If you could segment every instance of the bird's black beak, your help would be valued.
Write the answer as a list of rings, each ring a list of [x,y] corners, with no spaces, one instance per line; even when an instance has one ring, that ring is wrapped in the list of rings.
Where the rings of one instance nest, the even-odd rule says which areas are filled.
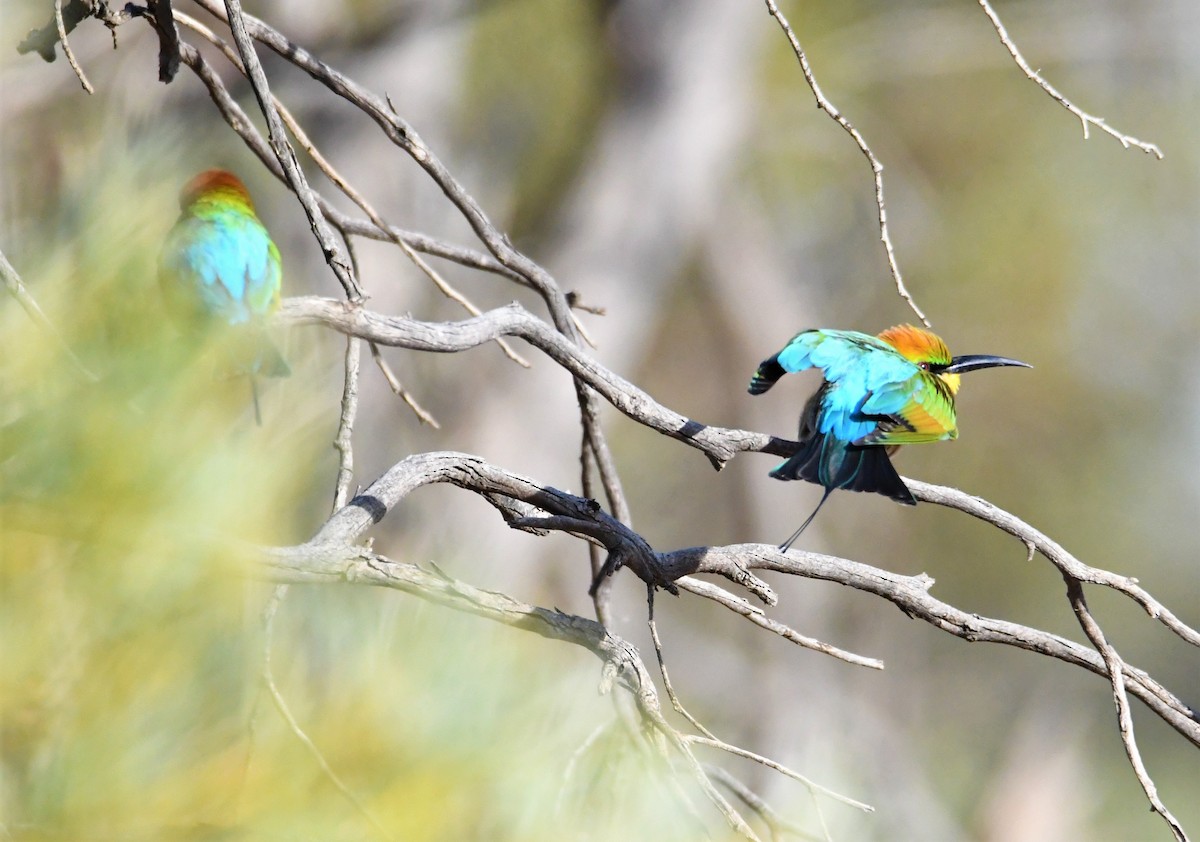
[[[1012,359],[990,355],[964,355],[953,357],[950,364],[938,373],[951,373],[958,374],[979,369],[1008,366],[1032,368],[1029,364]]]

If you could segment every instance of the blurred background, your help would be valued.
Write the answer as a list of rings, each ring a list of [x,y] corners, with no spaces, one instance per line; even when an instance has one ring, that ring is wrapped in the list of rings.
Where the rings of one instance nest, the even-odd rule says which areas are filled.
[[[330,511],[344,341],[312,327],[283,338],[294,375],[263,390],[264,426],[255,427],[243,382],[216,382],[181,352],[154,282],[156,251],[175,217],[177,188],[195,171],[221,165],[242,175],[284,256],[284,295],[341,295],[297,204],[227,128],[190,70],[159,85],[154,34],[137,20],[110,33],[87,20],[70,39],[97,92],[86,96],[66,62],[16,55],[15,44],[49,19],[50,3],[17,0],[0,21],[0,247],[96,380],[84,378],[9,296],[0,305],[0,606],[0,834],[12,839],[371,839],[372,827],[333,787],[258,690],[266,587],[244,575],[245,562],[215,535],[280,545],[306,541]],[[824,92],[861,131],[883,163],[891,234],[909,289],[954,352],[1011,355],[1037,367],[969,375],[959,401],[960,440],[901,452],[900,473],[976,493],[1030,522],[1089,564],[1133,576],[1195,628],[1200,622],[1200,375],[1200,7],[1187,0],[1069,2],[994,4],[1028,61],[1080,107],[1165,150],[1161,162],[1081,124],[1019,72],[975,3],[785,3]],[[692,419],[790,436],[815,377],[794,377],[759,399],[745,393],[754,366],[807,326],[877,330],[915,318],[896,294],[879,240],[869,166],[847,135],[815,107],[790,47],[760,2],[286,2],[251,3],[248,8],[395,106],[519,247],[607,316],[581,315],[604,364]],[[807,832],[843,840],[1166,840],[1134,779],[1118,738],[1109,687],[1097,677],[1032,654],[955,640],[871,597],[826,584],[776,577],[776,617],[806,634],[887,662],[877,673],[802,651],[695,597],[659,598],[656,611],[676,691],[716,734],[878,808],[865,816],[756,766],[713,755]],[[399,839],[696,838],[704,832],[645,756],[629,748],[590,654],[395,594],[344,587],[294,587],[276,622],[274,673],[298,720],[370,811]],[[527,372],[490,345],[452,356],[385,351],[398,376],[442,426],[422,426],[365,361],[354,481],[363,487],[408,453],[463,450],[545,483],[579,492],[577,410],[568,375],[530,348]],[[958,607],[1082,639],[1054,569],[996,530],[950,510],[835,494],[801,546],[936,580],[932,594]],[[657,548],[783,540],[819,500],[819,488],[770,480],[774,457],[745,454],[716,474],[701,454],[608,411],[606,423],[638,530]],[[422,488],[373,531],[376,550],[539,605],[590,615],[586,554],[577,540],[510,533],[487,504],[454,488]],[[393,224],[478,247],[435,185],[364,117],[295,68],[264,54],[273,88],[327,155]],[[1200,698],[1200,658],[1126,601],[1092,589],[1091,607],[1120,652],[1194,706]],[[1135,703],[1138,742],[1164,801],[1193,833],[1200,833],[1200,753]],[[434,320],[463,317],[393,246],[356,242],[372,308]],[[541,303],[504,279],[439,262],[438,269],[481,307]],[[651,658],[642,585],[626,572],[615,583],[615,629]],[[250,90],[216,52],[205,52],[256,121]],[[704,823],[719,837],[722,821],[685,781]]]

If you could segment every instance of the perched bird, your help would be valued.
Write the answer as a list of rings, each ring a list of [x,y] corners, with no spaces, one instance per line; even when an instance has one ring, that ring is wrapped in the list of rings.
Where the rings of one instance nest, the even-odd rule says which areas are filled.
[[[232,371],[249,377],[257,422],[261,424],[256,380],[257,376],[282,377],[291,373],[287,364],[267,335],[266,320],[279,306],[282,271],[280,255],[267,230],[257,216],[249,192],[237,176],[225,170],[214,169],[199,173],[184,186],[180,194],[181,215],[167,237],[159,258],[159,281],[170,309],[188,328],[209,331],[216,329],[227,330],[224,352]]]
[[[957,438],[955,399],[963,372],[998,366],[1032,367],[1017,360],[987,355],[951,356],[944,342],[930,331],[909,325],[891,327],[876,336],[853,331],[817,329],[800,332],[783,349],[760,364],[749,385],[750,394],[759,395],[771,388],[785,373],[820,368],[825,380],[806,404],[800,419],[798,452],[772,470],[770,476],[783,480],[801,479],[824,486],[825,492],[817,508],[779,549],[786,551],[807,527],[834,489],[879,493],[910,506],[917,503],[888,458],[899,445]]]

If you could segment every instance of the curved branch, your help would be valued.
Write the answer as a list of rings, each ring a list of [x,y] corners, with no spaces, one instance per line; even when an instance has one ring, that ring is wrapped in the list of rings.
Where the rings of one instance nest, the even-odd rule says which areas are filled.
[[[786,456],[794,452],[796,443],[763,434],[701,424],[658,403],[640,388],[599,364],[586,351],[516,303],[485,312],[481,316],[457,322],[427,322],[343,306],[338,300],[318,297],[286,298],[276,318],[283,325],[321,324],[345,334],[357,336],[382,345],[434,352],[456,352],[470,349],[501,336],[517,336],[535,346],[633,420],[703,451],[718,470],[739,452],[756,451]]]
[[[906,484],[918,500],[933,503],[964,512],[995,526],[1020,540],[1044,556],[1063,574],[1081,582],[1105,586],[1126,595],[1142,607],[1151,618],[1156,619],[1182,639],[1195,646],[1200,646],[1200,633],[1190,627],[1141,587],[1136,579],[1086,565],[1049,537],[1012,514],[983,499],[955,489],[904,478]]]
[[[88,381],[97,382],[98,378],[81,360],[55,326],[45,314],[36,300],[27,290],[20,276],[0,249],[0,278],[9,292],[19,303],[32,321],[38,325],[52,340],[77,371]]]
[[[926,576],[905,576],[850,560],[792,549],[786,555],[770,545],[743,544],[720,547],[687,548],[664,554],[661,564],[667,571],[707,572],[727,570],[733,564],[756,570],[769,570],[837,583],[887,599],[908,615],[970,642],[998,643],[1045,655],[1085,669],[1107,679],[1109,674],[1103,657],[1095,651],[1060,636],[1007,621],[992,619],[963,611],[929,595],[934,580]],[[1200,748],[1200,713],[1190,707],[1142,670],[1124,664],[1124,675],[1128,689],[1169,725]]]
[[[1103,658],[1113,691],[1114,703],[1117,711],[1119,732],[1129,761],[1153,811],[1161,816],[1178,842],[1187,842],[1187,836],[1182,826],[1161,800],[1145,766],[1137,746],[1125,682],[1125,664],[1118,652],[1107,640],[1102,630],[1089,611],[1080,581],[1064,574],[1068,590],[1068,598],[1086,635]]]
[[[69,64],[79,80],[84,91],[89,94],[94,94],[94,89],[76,58],[70,45],[62,8],[61,0],[54,0],[54,19],[57,30],[57,34]]]

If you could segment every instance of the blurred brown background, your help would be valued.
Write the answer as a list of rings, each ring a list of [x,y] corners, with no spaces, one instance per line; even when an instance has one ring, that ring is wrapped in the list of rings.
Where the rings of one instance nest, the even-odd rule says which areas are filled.
[[[3,336],[3,764],[0,832],[11,838],[365,838],[370,834],[262,700],[251,763],[246,762],[265,590],[180,537],[207,528],[276,543],[301,543],[323,521],[333,491],[342,339],[311,328],[286,338],[296,375],[266,392],[264,429],[250,429],[235,396],[210,411],[207,378],[184,379],[154,361],[165,337],[154,278],[155,250],[176,215],[175,190],[194,170],[225,165],[245,177],[285,258],[285,294],[341,295],[296,202],[246,151],[186,68],[169,87],[157,83],[153,33],[136,20],[110,34],[89,20],[70,39],[98,93],[85,96],[66,63],[16,55],[15,43],[48,18],[49,3],[6,3],[0,31],[0,247],[103,384],[84,388],[10,298],[0,308]],[[1016,513],[1090,564],[1133,576],[1194,627],[1199,623],[1200,437],[1200,7],[1184,0],[1139,3],[999,2],[995,7],[1030,62],[1078,106],[1165,150],[1160,162],[1081,124],[1020,74],[976,4],[858,2],[785,5],[822,87],[883,160],[890,227],[907,285],[954,352],[1012,355],[1037,367],[969,375],[959,401],[960,441],[903,451],[901,473],[967,490]],[[802,327],[878,329],[915,318],[895,293],[880,243],[867,161],[814,102],[782,33],[759,2],[274,2],[247,8],[373,91],[386,95],[518,246],[607,316],[582,316],[604,363],[673,408],[703,422],[791,435],[811,377],[751,399],[744,388],[755,366]],[[659,598],[658,616],[676,688],[692,711],[722,736],[878,808],[872,816],[817,799],[834,840],[1165,840],[1124,759],[1105,682],[1036,655],[957,641],[872,598],[819,583],[776,578],[778,618],[805,633],[887,662],[879,674],[798,649],[698,600]],[[336,770],[400,838],[694,838],[700,829],[647,770],[616,747],[562,785],[570,756],[611,713],[592,656],[391,593],[297,587],[281,611],[274,658],[283,691]],[[577,410],[568,376],[542,356],[525,372],[490,345],[452,356],[386,352],[397,373],[443,427],[421,427],[367,363],[356,446],[359,485],[411,452],[460,449],[554,486],[579,491]],[[838,494],[804,536],[802,546],[937,580],[933,594],[964,609],[1081,638],[1054,569],[999,532],[948,510]],[[609,412],[606,421],[638,529],[656,548],[782,540],[819,499],[819,489],[768,479],[774,457],[744,455],[716,474],[701,454]],[[535,603],[588,615],[586,554],[575,540],[510,533],[485,503],[449,487],[422,489],[374,531],[378,550]],[[469,230],[431,182],[363,117],[296,69],[263,54],[273,87],[327,155],[393,224],[475,246]],[[1120,652],[1194,705],[1200,697],[1198,654],[1126,602],[1093,590],[1092,607]],[[462,317],[393,246],[358,243],[371,308],[434,320]],[[1200,754],[1135,704],[1139,742],[1166,805],[1200,834]],[[810,833],[821,834],[814,800],[792,780],[716,755]],[[505,280],[443,263],[437,268],[482,307],[537,300]],[[616,586],[617,631],[649,653],[642,585],[623,572]],[[248,88],[216,54],[206,51],[248,111],[259,117]]]

